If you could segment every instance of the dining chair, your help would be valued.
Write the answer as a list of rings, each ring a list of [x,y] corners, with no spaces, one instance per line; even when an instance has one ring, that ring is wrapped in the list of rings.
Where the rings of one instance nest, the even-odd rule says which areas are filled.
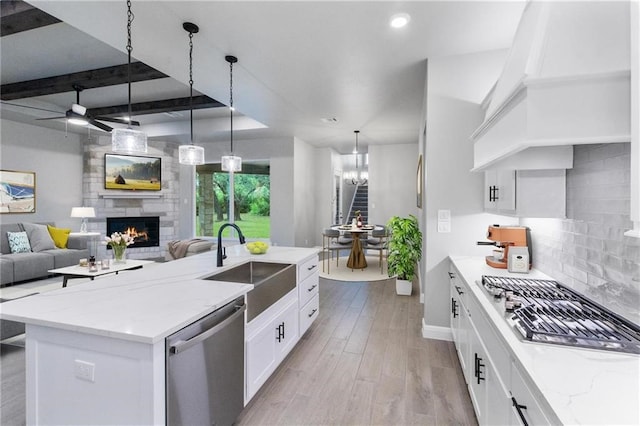
[[[330,265],[332,258],[333,252],[336,252],[336,266],[340,266],[339,265],[340,250],[350,250],[352,245],[348,244],[339,243],[340,231],[336,229],[327,228],[323,230],[323,273],[325,269],[325,260],[327,264],[327,273],[330,274]]]
[[[374,229],[371,234],[364,243],[364,250],[379,250],[379,260],[381,275],[383,272],[383,259],[387,257],[388,243],[388,231],[385,225],[376,225]]]

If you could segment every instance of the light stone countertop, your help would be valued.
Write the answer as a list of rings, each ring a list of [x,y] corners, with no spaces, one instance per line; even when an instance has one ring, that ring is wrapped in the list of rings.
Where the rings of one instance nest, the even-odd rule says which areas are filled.
[[[3,303],[0,306],[0,318],[37,325],[151,344],[159,341],[251,290],[254,285],[204,280],[200,278],[251,260],[297,264],[317,254],[318,250],[310,248],[271,247],[265,255],[250,255],[242,245],[226,247],[228,257],[221,268],[216,267],[216,252],[213,251],[168,262],[147,265],[142,269],[122,272],[117,275],[108,275],[92,281]]]
[[[483,308],[520,367],[537,386],[539,392],[563,424],[570,425],[604,424],[609,425],[640,425],[640,356],[632,354],[591,349],[570,348],[566,346],[529,342],[521,340],[517,331],[512,329],[504,318],[492,304],[490,296],[476,282],[481,280],[482,275],[491,275],[553,279],[534,269],[530,274],[516,274],[503,270],[492,268],[486,265],[483,257],[449,256],[452,261],[472,290],[473,294]]]

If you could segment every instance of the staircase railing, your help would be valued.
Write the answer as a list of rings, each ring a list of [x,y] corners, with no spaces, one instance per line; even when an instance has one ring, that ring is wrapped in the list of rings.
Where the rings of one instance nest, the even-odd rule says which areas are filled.
[[[348,212],[345,216],[345,220],[344,224],[346,225],[350,223],[350,221],[352,214],[354,205],[360,184],[356,184],[356,187],[354,192],[353,193],[352,199],[349,208]]]

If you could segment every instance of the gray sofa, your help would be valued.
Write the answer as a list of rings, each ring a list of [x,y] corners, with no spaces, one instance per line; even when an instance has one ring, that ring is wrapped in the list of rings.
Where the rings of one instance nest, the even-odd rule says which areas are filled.
[[[89,257],[89,251],[87,245],[87,239],[80,236],[70,235],[65,249],[56,248],[24,253],[16,253],[12,254],[7,237],[7,232],[15,232],[26,231],[21,222],[11,224],[0,224],[0,286],[28,280],[49,276],[48,270],[78,264],[80,259]]]

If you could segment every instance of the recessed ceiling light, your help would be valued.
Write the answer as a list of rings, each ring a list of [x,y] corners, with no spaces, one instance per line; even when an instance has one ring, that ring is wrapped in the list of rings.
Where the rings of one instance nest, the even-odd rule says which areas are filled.
[[[399,13],[392,16],[390,22],[391,27],[396,28],[401,28],[407,25],[410,21],[410,15],[406,13]]]

